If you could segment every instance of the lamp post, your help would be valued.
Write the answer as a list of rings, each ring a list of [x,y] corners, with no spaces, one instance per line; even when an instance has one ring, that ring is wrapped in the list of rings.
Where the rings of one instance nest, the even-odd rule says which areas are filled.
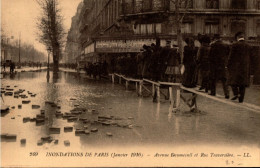
[[[49,75],[49,56],[52,50],[51,47],[48,47],[47,51],[48,53],[48,57],[47,70],[47,78],[48,80],[50,76]]]

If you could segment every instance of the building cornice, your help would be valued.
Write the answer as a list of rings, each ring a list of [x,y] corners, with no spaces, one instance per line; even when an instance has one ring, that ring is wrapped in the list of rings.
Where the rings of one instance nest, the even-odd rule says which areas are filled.
[[[185,10],[180,10],[180,13],[185,13],[187,12],[189,14],[200,14],[205,15],[209,14],[222,15],[251,15],[260,16],[260,10],[244,10],[226,9],[188,9],[187,11]],[[122,17],[127,17],[145,15],[150,15],[154,14],[163,13],[173,14],[176,12],[174,11],[155,11],[151,12],[145,12],[139,13],[125,14],[119,15]]]

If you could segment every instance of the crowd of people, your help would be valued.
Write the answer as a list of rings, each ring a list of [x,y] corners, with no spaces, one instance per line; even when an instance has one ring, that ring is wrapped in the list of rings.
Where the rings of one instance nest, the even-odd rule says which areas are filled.
[[[77,63],[62,63],[64,64],[59,64],[60,67],[73,69],[77,69]]]
[[[195,47],[194,40],[193,38],[189,38],[185,39],[186,45],[183,52],[183,61],[181,61],[181,57],[177,46],[171,44],[169,40],[164,48],[152,43],[151,46],[144,45],[142,52],[141,52],[135,56],[129,54],[125,56],[118,57],[111,60],[111,71],[123,74],[127,76],[138,78],[147,78],[156,81],[181,82],[186,87],[193,88],[200,84],[199,90],[207,92],[212,96],[216,96],[216,83],[221,80],[226,100],[230,98],[229,91],[229,86],[231,86],[234,96],[232,100],[238,99],[240,103],[243,102],[246,88],[249,84],[250,76],[249,68],[250,62],[250,46],[245,42],[244,33],[240,32],[235,35],[236,41],[231,45],[223,42],[219,34],[215,34],[213,39],[206,35],[200,35],[198,39],[200,43],[200,47]]]
[[[87,74],[87,75],[92,76],[96,79],[98,75],[99,78],[101,78],[102,74],[104,76],[108,75],[108,65],[106,61],[102,61],[104,62],[100,62],[94,63],[88,62],[88,64],[85,64],[84,69]]]
[[[10,74],[14,73],[15,68],[16,66],[14,62],[11,61],[7,63],[5,61],[2,65],[3,69],[3,72],[6,72],[6,69],[9,65],[10,70],[10,72],[9,70]]]

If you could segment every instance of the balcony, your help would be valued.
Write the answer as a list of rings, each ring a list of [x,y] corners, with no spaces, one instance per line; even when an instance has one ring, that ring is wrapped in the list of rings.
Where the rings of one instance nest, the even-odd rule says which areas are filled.
[[[121,13],[125,15],[132,14],[146,13],[151,12],[155,12],[164,11],[169,9],[169,0],[124,0],[122,4],[122,11]]]

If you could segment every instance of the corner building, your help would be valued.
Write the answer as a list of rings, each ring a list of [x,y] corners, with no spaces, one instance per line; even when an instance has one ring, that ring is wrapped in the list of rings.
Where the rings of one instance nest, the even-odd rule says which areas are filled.
[[[81,11],[78,25],[80,34],[79,39],[82,49],[79,59],[92,62],[96,62],[104,60],[108,61],[113,57],[130,54],[131,55],[138,53],[144,44],[149,45],[152,43],[156,43],[156,39],[160,39],[161,46],[166,46],[166,40],[171,40],[172,44],[176,44],[175,18],[174,17],[175,13],[174,3],[170,0],[84,0],[84,4]],[[182,14],[186,13],[184,16],[181,28],[183,38],[188,37],[193,37],[196,39],[198,34],[206,34],[212,37],[216,33],[220,34],[222,38],[231,43],[234,39],[234,35],[239,31],[245,32],[246,38],[252,45],[259,46],[260,42],[260,0],[188,0],[181,5],[180,12]],[[195,44],[200,45],[197,41]],[[259,55],[259,51],[256,53]]]

